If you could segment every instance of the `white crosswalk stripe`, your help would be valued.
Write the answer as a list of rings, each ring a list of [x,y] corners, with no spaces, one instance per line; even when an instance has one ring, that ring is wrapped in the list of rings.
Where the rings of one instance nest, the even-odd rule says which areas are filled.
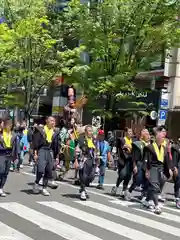
[[[53,239],[82,240],[105,240],[109,239],[109,234],[113,234],[112,239],[115,240],[127,240],[125,239],[134,240],[176,240],[180,238],[180,229],[178,226],[180,222],[180,211],[168,207],[164,207],[164,211],[162,215],[158,216],[145,210],[132,205],[128,207],[113,204],[108,202],[103,204],[90,200],[85,202],[76,200],[76,201],[61,202],[53,201],[37,201],[34,205],[15,202],[0,202],[0,217],[1,216],[6,213],[11,214],[17,219],[23,219],[25,223],[34,225],[42,231],[46,230],[55,235]],[[3,223],[3,216],[0,219],[0,240],[29,240],[38,239],[38,236],[34,237],[34,235],[29,232],[25,235],[26,231],[21,232],[16,226],[8,226],[7,221]],[[45,235],[43,239],[50,239]],[[1,210],[3,210],[3,214],[1,215]]]
[[[23,234],[16,230],[6,225],[1,222],[0,223],[0,240],[33,240],[33,239],[29,237],[24,234]]]
[[[171,233],[176,236],[180,236],[180,229],[169,225],[167,229],[167,225],[153,220],[130,213],[120,210],[101,204],[90,201],[89,201],[85,203],[81,201],[76,202],[78,203],[93,208],[97,210],[105,212],[116,216],[120,216],[120,217],[133,222],[145,225],[146,226],[159,230],[160,229],[164,232],[168,233],[172,232]]]
[[[40,228],[53,232],[58,235],[66,239],[71,240],[83,240],[83,239],[85,235],[87,240],[101,240],[100,238],[96,238],[96,237],[67,224],[61,221],[59,221],[43,214],[27,207],[21,204],[14,202],[10,202],[12,203],[1,203],[0,206],[1,207],[29,221],[38,225],[39,225]]]
[[[64,212],[69,215],[74,216],[79,219],[87,222],[91,224],[94,224],[99,227],[104,228],[110,231],[122,236],[127,237],[133,240],[138,240],[142,238],[150,240],[158,240],[158,238],[153,237],[135,230],[129,228],[124,226],[110,221],[100,217],[96,216],[92,214],[87,213],[78,209],[67,206],[57,202],[38,202],[41,204],[50,207],[59,211]]]

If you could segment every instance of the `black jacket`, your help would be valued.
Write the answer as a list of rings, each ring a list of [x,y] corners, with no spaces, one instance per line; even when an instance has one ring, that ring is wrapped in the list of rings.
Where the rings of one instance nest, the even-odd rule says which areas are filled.
[[[91,149],[88,148],[88,145],[86,140],[84,136],[80,136],[76,142],[76,144],[78,144],[80,149],[81,149],[83,154],[88,156],[89,157],[93,157],[94,159],[95,155],[95,151],[93,148],[92,151],[91,153],[92,153],[90,156],[90,151]]]
[[[122,138],[118,138],[117,141],[117,146],[116,144],[118,155],[119,164],[122,165],[126,165],[124,164],[128,161],[132,161],[132,155],[128,150],[124,148],[125,143],[125,139],[121,137]]]
[[[54,132],[52,139],[52,142],[50,143],[47,142],[45,133],[44,128],[40,127],[36,127],[36,128],[33,134],[32,142],[32,146],[34,150],[34,151],[38,151],[42,148],[48,148],[52,150],[53,152],[54,158],[57,158],[59,154],[60,150],[60,142],[59,133],[59,129],[55,129]]]
[[[171,169],[172,168],[171,163],[172,161],[170,160],[169,155],[167,149],[168,148],[164,148],[164,161],[162,162],[158,160],[156,153],[152,144],[148,144],[150,145],[144,147],[144,162],[146,162],[146,169],[150,170],[152,168],[150,167],[155,167],[159,168],[159,167],[163,169],[164,174],[168,176],[169,174],[169,169]]]

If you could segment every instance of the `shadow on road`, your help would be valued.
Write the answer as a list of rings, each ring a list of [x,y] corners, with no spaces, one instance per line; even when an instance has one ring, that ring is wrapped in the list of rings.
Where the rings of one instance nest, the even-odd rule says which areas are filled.
[[[80,197],[80,194],[63,194],[62,197],[73,199],[78,199],[79,201]],[[89,195],[87,195],[87,199],[89,199]]]
[[[120,194],[116,194],[115,196],[110,193],[112,192],[104,192],[106,193],[102,193],[108,196],[114,197],[115,198],[119,198],[120,196]]]
[[[36,195],[38,194],[34,194],[33,189],[24,189],[19,192],[26,193],[28,195]]]
[[[62,197],[64,197],[74,199],[79,199],[79,194],[63,194]]]

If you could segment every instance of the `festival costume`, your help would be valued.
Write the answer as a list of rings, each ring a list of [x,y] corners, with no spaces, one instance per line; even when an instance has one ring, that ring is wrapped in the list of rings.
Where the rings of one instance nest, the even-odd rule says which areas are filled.
[[[93,142],[93,139],[86,136],[80,136],[78,140],[78,145],[79,147],[82,152],[81,159],[79,165],[79,169],[80,187],[80,192],[81,194],[80,199],[82,200],[86,200],[86,191],[85,187],[87,186],[93,181],[95,173],[95,154],[96,148]]]
[[[150,175],[148,180],[149,182],[148,188],[147,197],[144,203],[144,205],[149,207],[149,202],[151,199],[154,203],[155,207],[155,213],[159,214],[161,213],[161,209],[158,204],[158,196],[161,192],[161,186],[164,186],[164,184],[167,180],[169,177],[169,171],[171,168],[171,166],[168,153],[166,148],[162,145],[158,146],[156,142],[152,142],[154,143],[150,144],[144,148],[144,159],[147,164],[146,167],[146,171],[148,171]]]
[[[65,137],[63,142],[61,142],[61,148],[60,152],[64,157],[64,162],[65,160],[64,166],[65,164],[65,169],[64,173],[59,176],[61,180],[69,170],[72,165],[73,164],[74,164],[76,159],[75,152],[77,143],[76,142],[78,138],[78,134],[79,135],[76,129],[74,127],[70,138],[70,135],[67,130],[66,135],[66,137]],[[77,171],[76,174],[74,175],[77,175]]]
[[[123,185],[122,196],[124,196],[125,192],[126,191],[130,180],[132,175],[132,171],[133,167],[132,162],[132,153],[131,155],[132,147],[132,139],[130,139],[126,137],[122,138],[119,138],[117,142],[118,160],[118,177],[116,182],[116,186],[112,188],[111,192],[114,196],[115,195],[120,184],[123,180]],[[128,146],[128,149],[123,147],[126,145]]]
[[[44,128],[40,127],[37,127],[35,133],[34,131],[33,139],[33,143],[34,151],[37,151],[38,156],[37,165],[36,180],[34,186],[34,193],[38,193],[40,192],[39,183],[42,177],[43,177],[43,186],[42,193],[45,195],[49,195],[48,191],[46,189],[48,184],[48,180],[53,180],[53,170],[55,167],[55,159],[59,157],[60,145],[59,136],[59,132],[58,130],[50,129],[49,130],[47,126],[44,126]],[[57,188],[57,184],[53,182],[51,186],[53,188]]]
[[[147,187],[147,183],[148,184],[146,177],[145,179],[145,162],[143,161],[144,153],[144,147],[148,145],[148,143],[142,140],[138,141],[136,141],[132,143],[132,155],[133,169],[136,165],[137,169],[137,173],[133,175],[133,181],[129,189],[129,193],[133,193],[131,192],[137,187],[143,186],[143,193],[142,195],[143,197],[147,190],[148,185]]]
[[[0,135],[0,196],[4,197],[7,195],[3,192],[3,188],[7,180],[7,179],[11,165],[11,162],[18,158],[18,155],[20,151],[18,139],[16,134],[13,132],[7,133],[4,129],[3,131]]]

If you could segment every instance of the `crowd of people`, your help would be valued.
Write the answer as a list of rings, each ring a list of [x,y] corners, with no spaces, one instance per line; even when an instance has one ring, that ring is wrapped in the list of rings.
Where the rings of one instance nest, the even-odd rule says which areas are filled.
[[[122,182],[123,186],[120,196],[130,202],[132,193],[137,187],[141,189],[141,199],[143,206],[154,211],[155,214],[160,214],[162,211],[159,201],[166,201],[162,198],[162,194],[165,183],[170,180],[174,182],[174,193],[176,200],[176,207],[180,209],[180,146],[178,142],[172,144],[166,137],[167,133],[165,127],[161,126],[154,129],[154,134],[153,139],[146,128],[142,129],[139,137],[134,140],[132,129],[126,128],[124,132],[124,137],[113,138],[111,133],[108,134],[107,141],[105,139],[105,131],[99,128],[95,128],[91,125],[81,126],[76,123],[76,119],[72,118],[68,125],[62,120],[59,127],[57,129],[55,118],[51,116],[46,118],[46,122],[43,126],[35,124],[33,127],[28,129],[25,121],[13,127],[11,120],[5,119],[1,121],[0,137],[0,196],[5,198],[6,194],[3,190],[10,170],[19,172],[23,166],[24,156],[29,152],[29,164],[33,165],[33,169],[36,177],[33,188],[33,192],[37,194],[41,193],[45,196],[49,196],[48,185],[55,190],[58,186],[55,180],[58,178],[63,178],[72,166],[75,173],[75,184],[79,184],[80,200],[86,200],[88,196],[87,188],[97,175],[99,179],[97,189],[103,189],[106,167],[110,161],[114,160],[114,166],[117,171],[118,175],[116,183],[110,193],[115,196],[119,187]],[[131,183],[130,189],[127,187]]]

